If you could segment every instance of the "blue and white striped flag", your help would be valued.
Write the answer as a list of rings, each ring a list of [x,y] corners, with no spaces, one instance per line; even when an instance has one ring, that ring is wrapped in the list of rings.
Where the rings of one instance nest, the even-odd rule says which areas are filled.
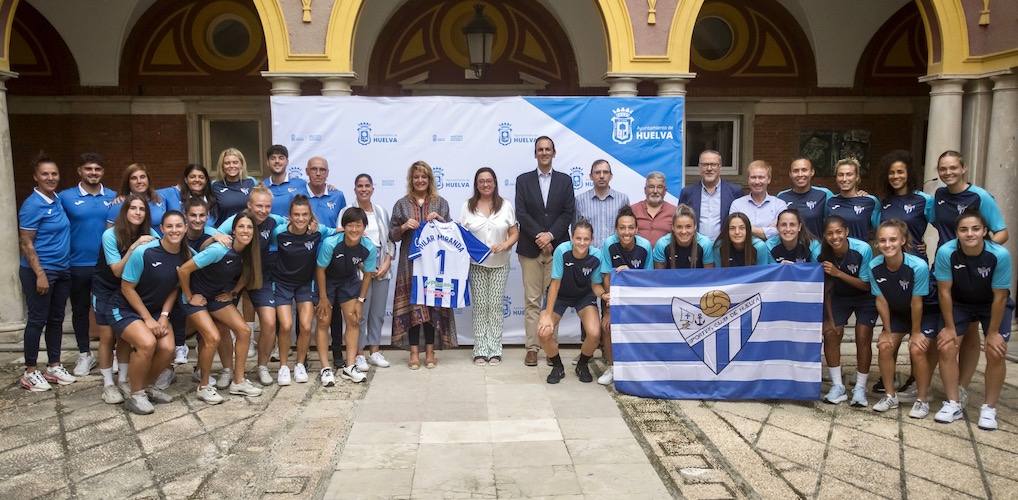
[[[679,399],[787,399],[814,400],[820,396],[823,299],[823,270],[818,264],[795,264],[712,269],[629,271],[613,274],[611,284],[611,313],[615,387],[619,392],[644,397]]]

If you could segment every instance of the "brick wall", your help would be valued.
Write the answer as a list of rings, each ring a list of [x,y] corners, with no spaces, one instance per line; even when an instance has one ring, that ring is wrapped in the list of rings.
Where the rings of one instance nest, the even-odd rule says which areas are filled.
[[[159,188],[175,183],[188,159],[187,132],[185,115],[31,115],[11,114],[10,119],[16,190],[19,204],[34,188],[31,163],[39,151],[44,151],[57,162],[61,169],[61,189],[72,186],[76,183],[77,158],[82,152],[93,151],[100,153],[106,158],[105,184],[119,190],[122,173],[126,166],[135,162],[146,163],[154,187]]]
[[[833,130],[862,129],[870,131],[870,174],[864,176],[860,187],[874,194],[878,184],[876,167],[880,157],[893,149],[903,149],[908,151],[912,150],[912,132],[914,119],[912,115],[895,114],[891,115],[756,115],[754,126],[754,151],[743,159],[745,164],[754,159],[766,160],[773,166],[772,191],[776,192],[789,186],[788,173],[790,164],[799,154],[800,131],[809,130]],[[837,192],[834,179],[816,177],[814,183],[828,187]]]

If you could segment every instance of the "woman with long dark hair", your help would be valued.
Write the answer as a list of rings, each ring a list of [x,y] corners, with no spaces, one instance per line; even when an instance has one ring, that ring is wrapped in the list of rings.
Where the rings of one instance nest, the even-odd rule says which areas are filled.
[[[806,227],[800,212],[796,209],[787,209],[779,213],[776,223],[778,234],[765,241],[770,261],[779,264],[790,264],[810,262],[818,262],[821,246],[820,242],[816,240]]]
[[[156,191],[165,201],[166,210],[177,210],[186,214],[185,206],[190,199],[197,199],[204,201],[208,208],[207,226],[215,226],[216,200],[211,187],[211,178],[207,169],[199,164],[187,164],[177,184]]]
[[[732,267],[765,265],[770,263],[769,254],[763,241],[752,237],[752,224],[748,217],[740,212],[733,212],[725,219],[722,225],[722,231],[714,245],[712,259],[713,267]]]
[[[652,256],[655,268],[665,269],[712,268],[714,246],[709,238],[698,232],[697,227],[698,219],[693,209],[687,205],[681,203],[676,209],[672,222],[672,228],[670,234],[663,236],[655,243]]]
[[[152,188],[146,165],[139,163],[133,163],[124,171],[118,196],[110,206],[107,213],[107,225],[111,227],[120,211],[120,207],[127,195],[132,194],[139,196],[149,204],[149,214],[152,226],[158,232],[162,218],[167,210],[163,197]]]

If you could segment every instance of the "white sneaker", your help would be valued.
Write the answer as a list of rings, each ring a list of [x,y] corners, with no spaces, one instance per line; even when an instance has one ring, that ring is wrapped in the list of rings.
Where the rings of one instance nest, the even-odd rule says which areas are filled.
[[[606,385],[604,386],[610,385],[613,381],[613,366],[607,366],[603,374],[596,381],[601,385]]]
[[[119,390],[116,385],[109,385],[103,387],[102,394],[102,400],[107,404],[119,404],[124,401],[124,397]]]
[[[368,358],[369,362],[374,366],[382,368],[386,368],[390,367],[390,363],[386,359],[383,354],[379,351],[371,354]]]
[[[60,385],[68,385],[76,382],[76,378],[69,373],[61,364],[47,367],[43,376],[47,381],[52,383],[54,382]]]
[[[220,373],[218,379],[215,383],[217,389],[227,389],[230,385],[232,383],[233,377],[232,369],[224,368]]]
[[[165,368],[159,375],[156,380],[154,384],[155,387],[161,390],[165,390],[170,387],[177,377],[173,368]]]
[[[921,400],[917,399],[914,403],[910,412],[909,413],[909,417],[916,419],[922,419],[928,416],[930,410],[929,407],[929,403]]]
[[[359,371],[363,372],[367,372],[370,368],[366,358],[362,355],[357,355],[355,359],[355,366]]]
[[[178,365],[187,364],[188,360],[189,349],[187,345],[184,345],[175,347],[175,357],[173,363]]]
[[[341,372],[341,377],[349,380],[355,383],[363,382],[367,377],[354,366],[348,366],[343,368]]]
[[[191,376],[192,381],[201,385],[201,382],[198,368],[196,366],[192,373],[192,378]],[[210,374],[207,383],[209,385],[216,385],[216,380],[214,376]]]
[[[899,403],[897,395],[893,396],[887,395],[886,394],[873,406],[873,410],[877,412],[885,412],[889,410],[899,408]]]
[[[255,386],[247,379],[245,379],[239,384],[235,383],[231,383],[229,387],[229,393],[231,394],[251,397],[255,397],[259,396],[263,393],[262,389]]]
[[[866,395],[866,390],[865,386],[860,385],[856,385],[853,389],[852,394],[852,398],[849,406],[856,407],[865,407],[869,406],[868,401]]]
[[[848,399],[847,391],[844,385],[833,385],[829,391],[824,397],[823,399],[826,403],[833,404],[840,404]]]
[[[20,383],[23,388],[32,392],[43,392],[51,390],[51,386],[38,369],[31,372],[25,372],[21,378]]]
[[[80,353],[73,371],[73,375],[79,377],[87,376],[91,370],[91,369],[95,367],[97,363],[96,357],[90,353]]]
[[[267,366],[262,365],[257,367],[257,370],[260,384],[264,386],[268,386],[273,384],[274,380]]]
[[[310,380],[305,366],[303,363],[296,363],[293,373],[293,378],[295,382],[300,383],[306,383]]]
[[[225,400],[217,391],[215,387],[211,385],[206,385],[197,389],[197,397],[198,399],[211,405],[221,404]]]
[[[324,387],[331,387],[335,385],[335,377],[334,373],[332,369],[327,367],[328,368],[323,368],[320,372],[320,376],[321,382]]]
[[[167,404],[172,402],[174,397],[157,388],[153,386],[145,389],[145,392],[150,401],[157,404]]]
[[[291,377],[289,368],[286,366],[281,366],[277,374],[277,384],[280,386],[287,386],[291,384]]]
[[[963,418],[963,414],[961,406],[956,401],[944,401],[941,409],[935,414],[934,419],[936,422],[943,423],[950,423]]]
[[[998,427],[996,416],[996,408],[983,404],[980,409],[980,414],[978,422],[978,427],[983,430],[992,431],[997,429]]]
[[[145,394],[143,393],[136,395],[130,395],[126,397],[124,404],[125,408],[129,411],[136,414],[143,415],[151,414],[155,411],[154,407]]]
[[[131,397],[132,393],[130,385],[125,382],[117,385],[119,391],[125,400]]]

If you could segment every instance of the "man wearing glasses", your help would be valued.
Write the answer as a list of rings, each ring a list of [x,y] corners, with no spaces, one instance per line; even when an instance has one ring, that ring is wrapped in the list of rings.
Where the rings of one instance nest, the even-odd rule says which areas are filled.
[[[731,205],[734,200],[742,196],[742,188],[737,184],[721,179],[722,155],[716,150],[704,150],[699,157],[699,166],[701,182],[684,187],[679,195],[679,203],[689,205],[698,215],[698,231],[712,240],[716,240],[721,231],[721,223],[729,214]]]

